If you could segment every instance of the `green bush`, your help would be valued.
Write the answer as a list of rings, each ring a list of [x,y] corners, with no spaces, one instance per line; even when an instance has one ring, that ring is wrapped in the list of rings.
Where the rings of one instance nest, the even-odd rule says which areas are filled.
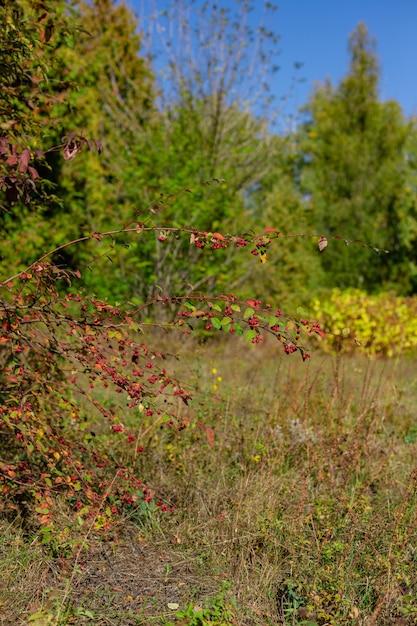
[[[327,300],[315,299],[312,304],[312,311],[317,317],[326,336],[321,345],[325,351],[331,352],[338,351],[348,352],[358,348],[371,356],[391,356],[410,353],[417,349],[417,298],[409,298],[399,297],[392,293],[382,293],[378,295],[369,295],[357,289],[342,291],[335,289]]]

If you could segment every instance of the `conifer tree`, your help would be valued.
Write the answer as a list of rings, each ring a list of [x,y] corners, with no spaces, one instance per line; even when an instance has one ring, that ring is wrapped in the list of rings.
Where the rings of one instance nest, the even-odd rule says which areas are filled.
[[[394,287],[404,292],[414,291],[417,286],[412,275],[414,271],[409,259],[404,234],[413,225],[415,205],[410,188],[410,180],[413,175],[408,157],[410,138],[415,131],[412,124],[404,118],[399,104],[394,101],[380,102],[378,93],[380,70],[374,42],[364,24],[360,24],[349,39],[350,71],[336,88],[328,81],[313,93],[306,108],[308,119],[301,131],[301,149],[304,155],[302,188],[315,217],[319,234],[338,236],[347,239],[361,240],[374,246],[377,252],[355,246],[333,245],[322,256],[322,263],[327,275],[326,284],[330,286],[347,287],[351,286],[374,290],[383,286]]]

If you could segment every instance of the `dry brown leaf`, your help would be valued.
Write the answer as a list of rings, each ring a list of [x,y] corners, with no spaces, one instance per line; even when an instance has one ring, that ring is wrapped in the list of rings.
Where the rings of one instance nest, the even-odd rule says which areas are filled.
[[[319,251],[321,252],[327,247],[328,243],[327,237],[321,236],[318,243]]]

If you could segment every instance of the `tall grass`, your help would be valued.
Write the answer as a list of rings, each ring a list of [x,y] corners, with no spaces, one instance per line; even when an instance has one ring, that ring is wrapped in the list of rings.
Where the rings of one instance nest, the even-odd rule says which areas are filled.
[[[138,587],[144,575],[133,566],[134,545],[142,550],[145,559],[154,554],[154,581],[166,581],[181,609],[189,602],[197,605],[226,587],[223,603],[228,604],[232,595],[236,602],[230,621],[206,623],[254,624],[417,624],[417,455],[417,383],[413,376],[415,360],[370,360],[357,356],[332,357],[315,354],[309,364],[267,348],[249,349],[238,342],[228,348],[187,346],[177,368],[194,393],[191,407],[183,406],[183,416],[191,421],[189,427],[182,431],[142,421],[145,451],[137,460],[137,471],[158,495],[177,508],[174,516],[129,517],[111,531],[114,562],[123,554]],[[199,624],[196,617],[166,617],[168,596],[154,586],[151,595],[144,593],[125,609],[83,588],[83,571],[75,578],[70,602],[78,609],[77,623],[91,623],[79,613],[82,606],[99,620],[105,614],[112,624],[166,623]],[[5,599],[9,608],[18,589],[10,585]],[[215,430],[213,447],[205,429],[199,422]],[[17,558],[14,578],[27,566]],[[94,560],[93,541],[83,560]],[[10,543],[8,552],[3,548],[3,564],[10,558]],[[35,564],[46,556],[33,554]],[[34,542],[32,553],[40,547]]]

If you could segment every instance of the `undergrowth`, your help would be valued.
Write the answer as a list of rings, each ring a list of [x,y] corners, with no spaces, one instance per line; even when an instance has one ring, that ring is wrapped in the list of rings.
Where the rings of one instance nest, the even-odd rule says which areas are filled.
[[[136,470],[162,502],[168,500],[174,512],[165,516],[159,507],[131,508],[111,530],[93,524],[76,528],[63,500],[60,506],[57,529],[47,541],[31,524],[30,516],[3,525],[1,553],[3,623],[66,624],[254,624],[358,624],[417,624],[416,543],[416,449],[414,360],[371,360],[358,356],[331,357],[315,354],[313,364],[297,362],[269,347],[248,349],[237,340],[227,346],[199,346],[190,339],[183,348],[186,359],[178,361],[178,376],[184,377],[185,366],[193,401],[181,409],[191,422],[184,431],[162,427],[144,416],[141,424],[143,453],[138,456]],[[214,431],[214,443],[198,425],[200,420]]]

